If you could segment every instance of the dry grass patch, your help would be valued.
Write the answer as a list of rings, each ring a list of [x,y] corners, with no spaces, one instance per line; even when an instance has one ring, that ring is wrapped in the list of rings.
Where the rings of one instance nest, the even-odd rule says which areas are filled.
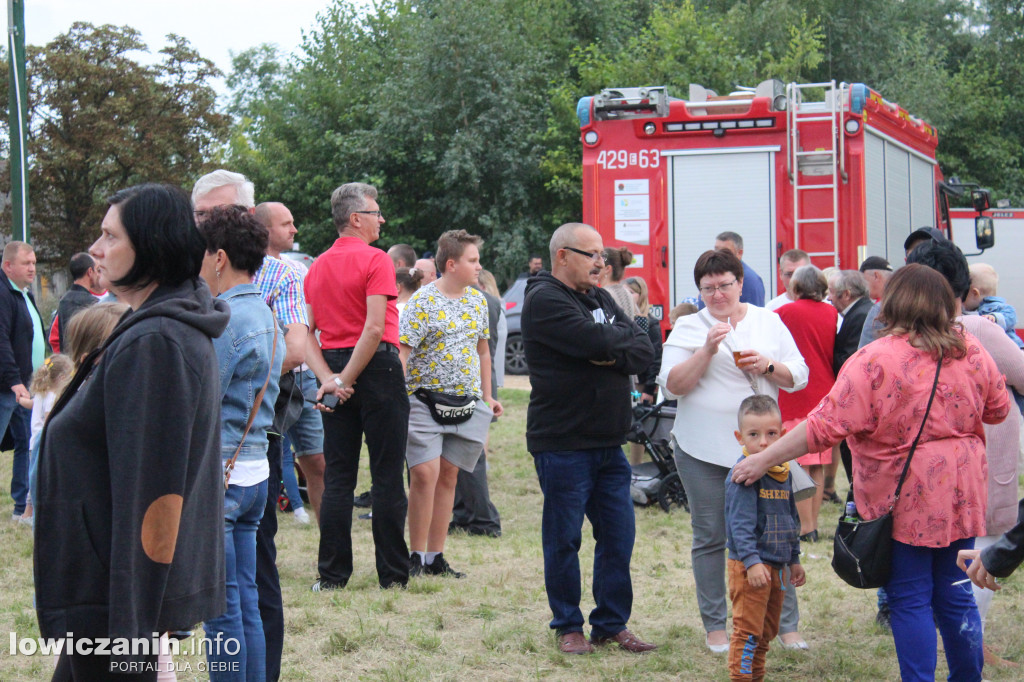
[[[315,526],[297,525],[289,515],[279,515],[279,562],[285,605],[286,633],[283,679],[304,681],[349,680],[485,682],[511,680],[728,680],[724,659],[705,650],[691,572],[689,516],[682,510],[667,515],[658,508],[636,509],[637,537],[632,566],[635,598],[631,626],[640,636],[661,645],[658,651],[639,657],[607,647],[592,656],[566,657],[556,652],[544,587],[540,538],[541,494],[523,435],[528,392],[508,389],[501,394],[508,415],[492,427],[490,481],[493,499],[502,514],[503,537],[496,539],[454,534],[444,552],[454,567],[469,574],[461,581],[431,577],[413,580],[408,589],[383,591],[377,587],[369,522],[353,520],[355,574],[345,590],[314,595],[309,588],[315,578],[319,534]],[[774,645],[767,660],[770,680],[898,680],[898,669],[891,637],[874,626],[875,594],[845,587],[829,567],[830,542],[805,546],[808,585],[799,591],[803,633],[812,647],[810,652],[791,652]],[[26,527],[5,521],[0,524],[0,539],[8,561],[0,576],[0,631],[14,631],[20,636],[38,636],[32,604],[31,537]],[[1008,658],[1024,662],[1022,579],[1014,576],[995,600],[988,620],[989,644]],[[0,680],[11,681],[48,679],[53,661],[39,657],[10,656],[5,644],[0,644]],[[593,607],[590,586],[594,545],[587,526],[580,558],[584,584],[584,614]],[[1021,680],[1020,670],[986,669],[986,679]],[[821,527],[830,532],[839,508],[824,505]],[[0,459],[0,480],[10,480],[10,455]],[[364,459],[359,492],[370,486]],[[195,669],[201,658],[181,658]],[[179,680],[204,679],[198,675],[179,675]],[[943,662],[938,675],[946,676]]]

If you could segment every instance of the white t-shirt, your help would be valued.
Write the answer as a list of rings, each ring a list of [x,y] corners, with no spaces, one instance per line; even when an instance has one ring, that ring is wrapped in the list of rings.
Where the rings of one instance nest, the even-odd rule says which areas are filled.
[[[775,311],[779,308],[794,301],[792,300],[785,291],[783,293],[767,302],[764,307],[767,311]]]
[[[713,325],[718,322],[705,309],[696,314],[679,318],[664,346],[662,364],[658,380],[668,398],[679,398],[672,434],[681,449],[696,459],[725,467],[733,467],[741,451],[732,433],[737,429],[737,411],[742,400],[753,394],[748,375],[736,367],[731,351],[753,349],[770,358],[776,366],[785,365],[793,376],[795,387],[783,389],[791,393],[806,387],[809,370],[791,334],[777,314],[747,303],[747,312],[732,334],[722,342],[704,374],[690,393],[684,396],[673,395],[665,386],[669,372],[676,365],[690,358],[706,341],[709,328],[701,318]],[[778,399],[779,387],[764,376],[755,376],[758,393]],[[736,344],[736,339],[750,339],[745,343]]]
[[[31,432],[30,441],[30,450],[34,449],[40,438],[46,418],[54,406],[58,395],[53,391],[33,396],[33,404],[30,423]]]

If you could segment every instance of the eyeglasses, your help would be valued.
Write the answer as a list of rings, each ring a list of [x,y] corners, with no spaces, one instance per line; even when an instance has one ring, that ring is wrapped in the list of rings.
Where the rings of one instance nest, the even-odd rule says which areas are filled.
[[[375,217],[379,218],[383,217],[381,210],[374,210],[372,211],[352,211],[355,213],[375,216]]]
[[[700,287],[699,290],[702,296],[713,296],[716,292],[727,293],[738,283],[738,279],[734,279],[732,282],[724,283],[722,285],[711,287]]]
[[[572,247],[566,246],[565,249],[586,257],[592,260],[600,262],[604,264],[607,260],[602,252],[592,253]]]

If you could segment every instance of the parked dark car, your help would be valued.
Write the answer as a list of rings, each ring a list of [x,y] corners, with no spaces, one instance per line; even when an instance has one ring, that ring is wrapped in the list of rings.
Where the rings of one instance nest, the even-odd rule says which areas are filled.
[[[505,373],[515,375],[523,375],[528,373],[520,322],[527,278],[516,279],[513,284],[503,295],[508,333],[507,337],[505,355]]]

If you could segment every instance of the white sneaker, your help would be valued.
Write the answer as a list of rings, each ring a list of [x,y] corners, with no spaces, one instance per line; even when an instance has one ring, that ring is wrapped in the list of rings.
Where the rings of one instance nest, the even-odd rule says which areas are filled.
[[[303,507],[299,507],[294,509],[294,517],[296,521],[302,524],[310,524],[310,517]]]

